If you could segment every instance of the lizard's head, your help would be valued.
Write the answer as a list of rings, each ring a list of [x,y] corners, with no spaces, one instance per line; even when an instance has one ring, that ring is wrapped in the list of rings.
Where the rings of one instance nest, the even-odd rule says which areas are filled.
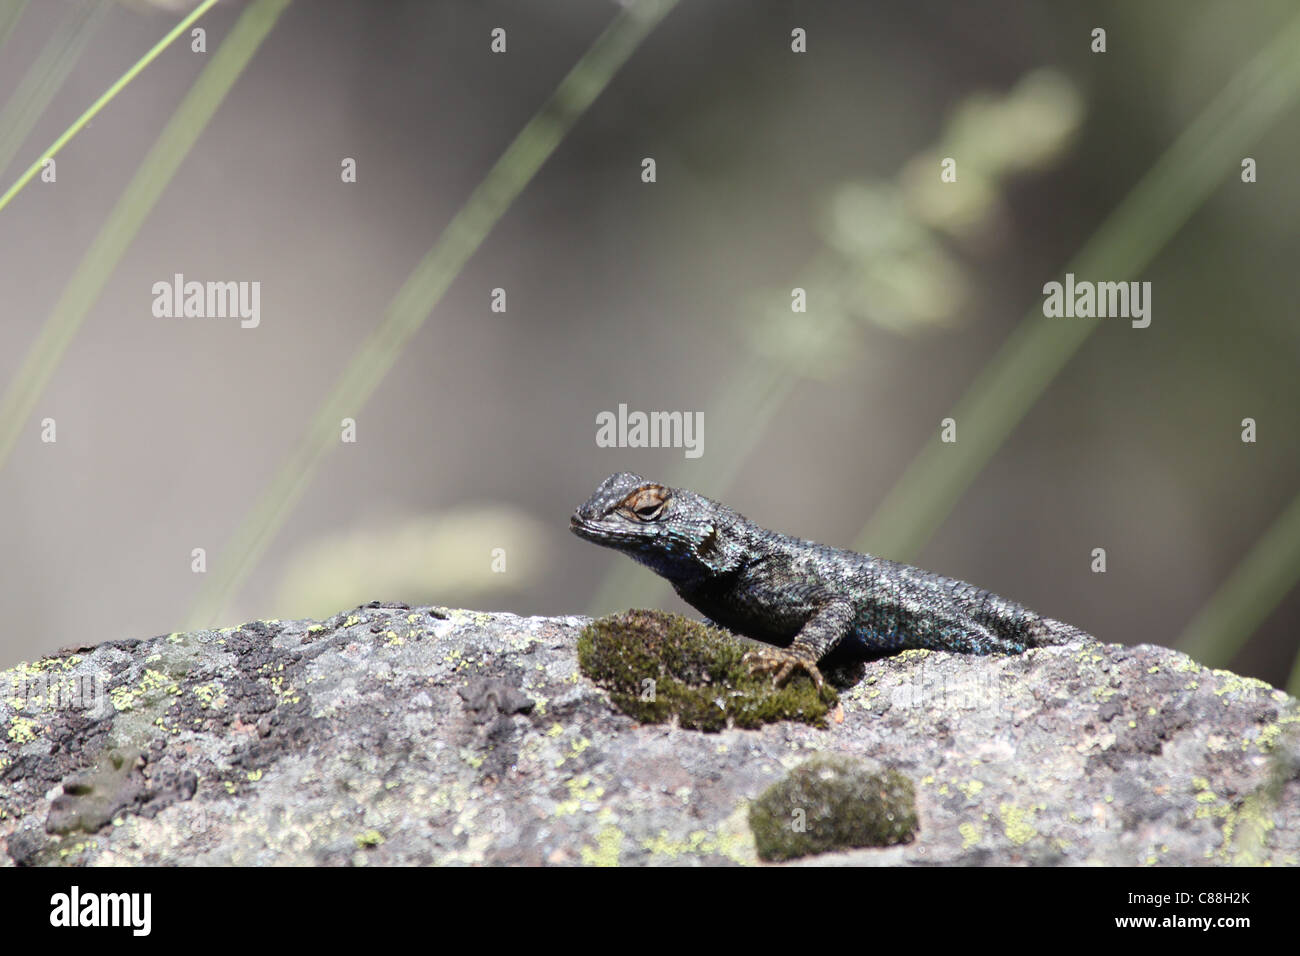
[[[684,489],[674,489],[629,473],[617,473],[606,478],[588,500],[575,511],[570,520],[570,531],[586,540],[621,551],[672,581],[680,581],[723,569],[724,558],[718,532],[727,525],[725,510],[715,502]]]

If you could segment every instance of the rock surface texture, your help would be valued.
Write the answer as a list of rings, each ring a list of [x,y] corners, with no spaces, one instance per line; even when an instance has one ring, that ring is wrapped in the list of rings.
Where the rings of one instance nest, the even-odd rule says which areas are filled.
[[[748,811],[758,796],[815,755],[855,758],[868,773],[901,774],[915,791],[916,834],[903,844],[802,857],[802,862],[853,864],[1300,864],[1300,712],[1296,700],[1257,681],[1206,669],[1168,648],[1080,643],[998,658],[914,650],[854,667],[824,728],[786,721],[713,733],[635,722],[579,671],[575,646],[587,620],[371,604],[322,622],[267,622],[93,646],[0,672],[0,864],[721,864],[758,862]]]

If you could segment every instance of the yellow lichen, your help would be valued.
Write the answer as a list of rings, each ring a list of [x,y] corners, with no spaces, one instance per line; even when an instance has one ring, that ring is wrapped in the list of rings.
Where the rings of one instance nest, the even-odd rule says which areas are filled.
[[[671,840],[666,830],[660,830],[655,837],[642,840],[641,846],[655,856],[674,860],[683,855],[698,856],[721,855],[738,862],[750,862],[742,852],[745,841],[741,835],[724,833],[712,834],[705,830],[696,830],[687,835],[687,840]]]
[[[34,740],[40,732],[40,725],[34,720],[19,716],[15,716],[11,718],[8,734],[9,739],[20,745]]]
[[[1038,831],[1032,826],[1033,810],[1025,810],[1006,803],[999,805],[999,814],[1002,820],[1005,835],[1014,845],[1021,846],[1037,835]]]
[[[979,780],[972,780],[966,783],[958,785],[958,789],[969,799],[974,800],[977,796],[984,788],[983,782]]]
[[[581,850],[581,856],[584,863],[590,866],[615,866],[619,865],[623,835],[618,827],[611,825],[607,825],[600,830],[597,836],[597,844],[595,848],[584,846]]]
[[[147,695],[157,691],[173,695],[180,695],[182,691],[179,684],[159,671],[152,669],[146,669],[139,683],[134,687],[120,686],[110,691],[110,700],[117,711],[130,711]]]

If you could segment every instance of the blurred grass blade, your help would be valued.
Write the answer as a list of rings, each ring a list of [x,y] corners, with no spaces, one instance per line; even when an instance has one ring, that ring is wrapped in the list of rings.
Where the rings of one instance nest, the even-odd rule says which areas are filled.
[[[1116,208],[1062,272],[1072,272],[1086,279],[1129,280],[1139,275],[1224,178],[1235,173],[1246,150],[1294,104],[1300,83],[1300,19],[1298,15],[1273,35],[1273,39],[1231,80]],[[854,543],[853,548],[904,561],[912,560],[951,512],[959,498],[1075,352],[1101,323],[1095,320],[1045,318],[1037,301],[998,353],[982,371],[951,413],[963,431],[960,443],[942,444],[937,432],[913,460]]]
[[[12,0],[0,10],[0,52],[2,52],[8,40],[27,5],[28,0]]]
[[[256,0],[246,10],[204,68],[132,178],[70,280],[15,377],[0,402],[0,469],[4,466],[27,419],[76,332],[143,223],[190,149],[285,7],[290,0]]]
[[[19,178],[0,198],[0,210],[4,209],[12,199],[40,169],[44,161],[54,156],[128,84],[172,42],[203,14],[215,4],[218,0],[203,0],[199,7],[179,23],[92,104]]]
[[[112,0],[95,0],[94,4],[84,2],[72,7],[40,52],[0,112],[0,174],[5,171],[34,126],[66,79],[101,21],[113,5]],[[0,22],[0,49],[15,24],[18,16],[14,15],[8,22]],[[0,19],[11,16],[7,10]]]
[[[357,415],[397,359],[409,338],[418,331],[467,261],[573,125],[643,40],[676,4],[677,0],[642,0],[624,7],[503,153],[395,295],[384,318],[337,381],[293,451],[235,533],[217,569],[209,573],[192,612],[187,629],[210,626],[253,569],[310,482],[324,454],[339,442],[340,419]]]
[[[1184,631],[1176,646],[1198,662],[1211,667],[1225,666],[1258,626],[1262,623],[1300,579],[1300,495],[1298,495],[1258,541]],[[1296,681],[1300,673],[1292,673],[1289,692],[1296,693]]]

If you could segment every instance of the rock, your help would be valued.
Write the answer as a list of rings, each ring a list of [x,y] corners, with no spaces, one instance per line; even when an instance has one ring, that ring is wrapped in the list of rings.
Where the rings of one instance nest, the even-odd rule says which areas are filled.
[[[577,643],[589,620],[372,605],[324,621],[267,622],[100,645],[0,672],[0,864],[137,864],[753,863],[758,859],[749,811],[764,791],[816,755],[915,789],[916,826],[909,843],[804,857],[802,863],[1300,864],[1300,709],[1294,699],[1257,681],[1206,669],[1165,647],[1075,644],[994,658],[909,650],[838,675],[839,704],[820,727],[792,720],[709,732],[634,721],[578,669]]]

